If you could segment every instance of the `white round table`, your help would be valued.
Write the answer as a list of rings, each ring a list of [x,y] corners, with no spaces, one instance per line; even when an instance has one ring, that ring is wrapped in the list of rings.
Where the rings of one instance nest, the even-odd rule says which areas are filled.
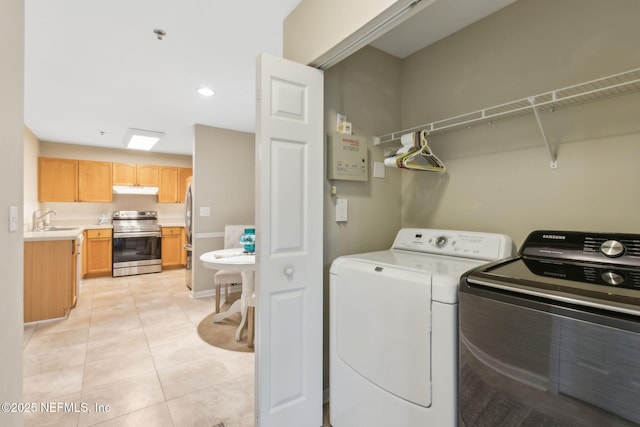
[[[240,298],[234,302],[228,310],[222,313],[216,313],[213,317],[213,322],[218,322],[236,313],[241,312],[242,316],[241,322],[236,332],[235,340],[240,340],[242,330],[247,322],[247,309],[249,304],[254,305],[253,301],[255,288],[254,276],[255,264],[255,255],[244,253],[242,248],[233,248],[213,251],[202,254],[200,258],[205,268],[216,270],[240,271],[242,278],[242,293]]]

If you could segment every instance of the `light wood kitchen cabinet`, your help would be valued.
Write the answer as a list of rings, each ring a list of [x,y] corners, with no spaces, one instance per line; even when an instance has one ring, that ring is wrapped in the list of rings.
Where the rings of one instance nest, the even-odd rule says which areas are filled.
[[[38,186],[39,202],[113,202],[113,185],[158,187],[157,203],[183,203],[188,180],[193,174],[192,168],[143,164],[50,158],[39,157]]]
[[[85,230],[84,235],[83,264],[83,275],[86,277],[106,276],[112,274],[112,229],[104,229],[89,229]]]
[[[178,167],[160,166],[159,169],[159,180],[158,203],[178,203]]]
[[[137,185],[144,186],[158,186],[158,165],[136,165],[137,177]]]
[[[192,177],[193,173],[192,168],[187,168],[164,166],[159,166],[159,180],[158,203],[183,203],[189,178]]]
[[[80,160],[78,164],[78,201],[83,202],[112,202],[112,162],[90,161]]]
[[[38,180],[38,200],[41,202],[75,202],[78,198],[78,160],[39,157]]]
[[[47,241],[24,242],[24,322],[31,322],[66,317],[74,304],[75,292],[75,278],[76,240],[45,240]]]
[[[80,277],[77,276],[80,275],[78,263],[82,263],[79,259],[78,252],[81,248],[78,247],[79,242],[74,240],[73,243],[72,271],[71,299],[71,308],[75,307],[77,303],[79,287]]]
[[[161,250],[162,260],[162,268],[175,268],[183,266],[182,261],[182,253],[183,249],[182,238],[183,227],[162,227],[162,234]]]
[[[178,202],[184,204],[186,191],[188,183],[192,177],[193,173],[193,168],[178,168]]]
[[[40,157],[38,175],[39,202],[112,202],[112,163],[106,162],[51,158]]]
[[[140,186],[158,186],[158,165],[148,165],[125,163],[113,163],[113,185]]]
[[[112,164],[113,184],[114,185],[133,186],[137,183],[136,164],[126,163],[121,163],[115,162]]]

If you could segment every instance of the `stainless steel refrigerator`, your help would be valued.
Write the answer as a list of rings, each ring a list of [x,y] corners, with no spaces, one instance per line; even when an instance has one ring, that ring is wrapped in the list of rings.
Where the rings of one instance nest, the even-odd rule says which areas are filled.
[[[192,233],[193,229],[192,218],[193,196],[192,187],[192,183],[188,181],[185,197],[185,219],[186,241],[184,248],[186,251],[186,271],[185,275],[186,284],[189,289],[192,289]]]

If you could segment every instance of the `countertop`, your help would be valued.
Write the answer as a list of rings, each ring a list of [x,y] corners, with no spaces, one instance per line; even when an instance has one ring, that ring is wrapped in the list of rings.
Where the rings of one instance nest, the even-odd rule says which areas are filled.
[[[113,228],[112,224],[92,224],[86,225],[64,224],[52,224],[52,225],[68,228],[73,228],[70,230],[46,231],[24,231],[24,242],[33,241],[60,240],[75,240],[84,230],[91,229],[109,229]],[[184,227],[184,221],[169,219],[166,221],[158,221],[162,227]]]
[[[72,228],[69,230],[47,231],[25,231],[23,237],[25,242],[35,241],[58,240],[74,240],[78,238],[78,235],[87,229],[112,229],[112,224],[74,225],[66,225],[59,225],[68,228]]]
[[[165,221],[163,220],[159,220],[159,224],[163,227],[182,227],[186,226],[184,220],[173,220],[169,219]]]

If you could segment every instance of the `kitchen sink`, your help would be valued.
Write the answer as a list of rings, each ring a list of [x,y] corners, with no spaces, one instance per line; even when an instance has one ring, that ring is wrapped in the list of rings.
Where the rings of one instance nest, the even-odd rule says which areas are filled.
[[[68,227],[50,226],[46,226],[36,231],[65,231],[76,230],[79,228],[75,227]]]

